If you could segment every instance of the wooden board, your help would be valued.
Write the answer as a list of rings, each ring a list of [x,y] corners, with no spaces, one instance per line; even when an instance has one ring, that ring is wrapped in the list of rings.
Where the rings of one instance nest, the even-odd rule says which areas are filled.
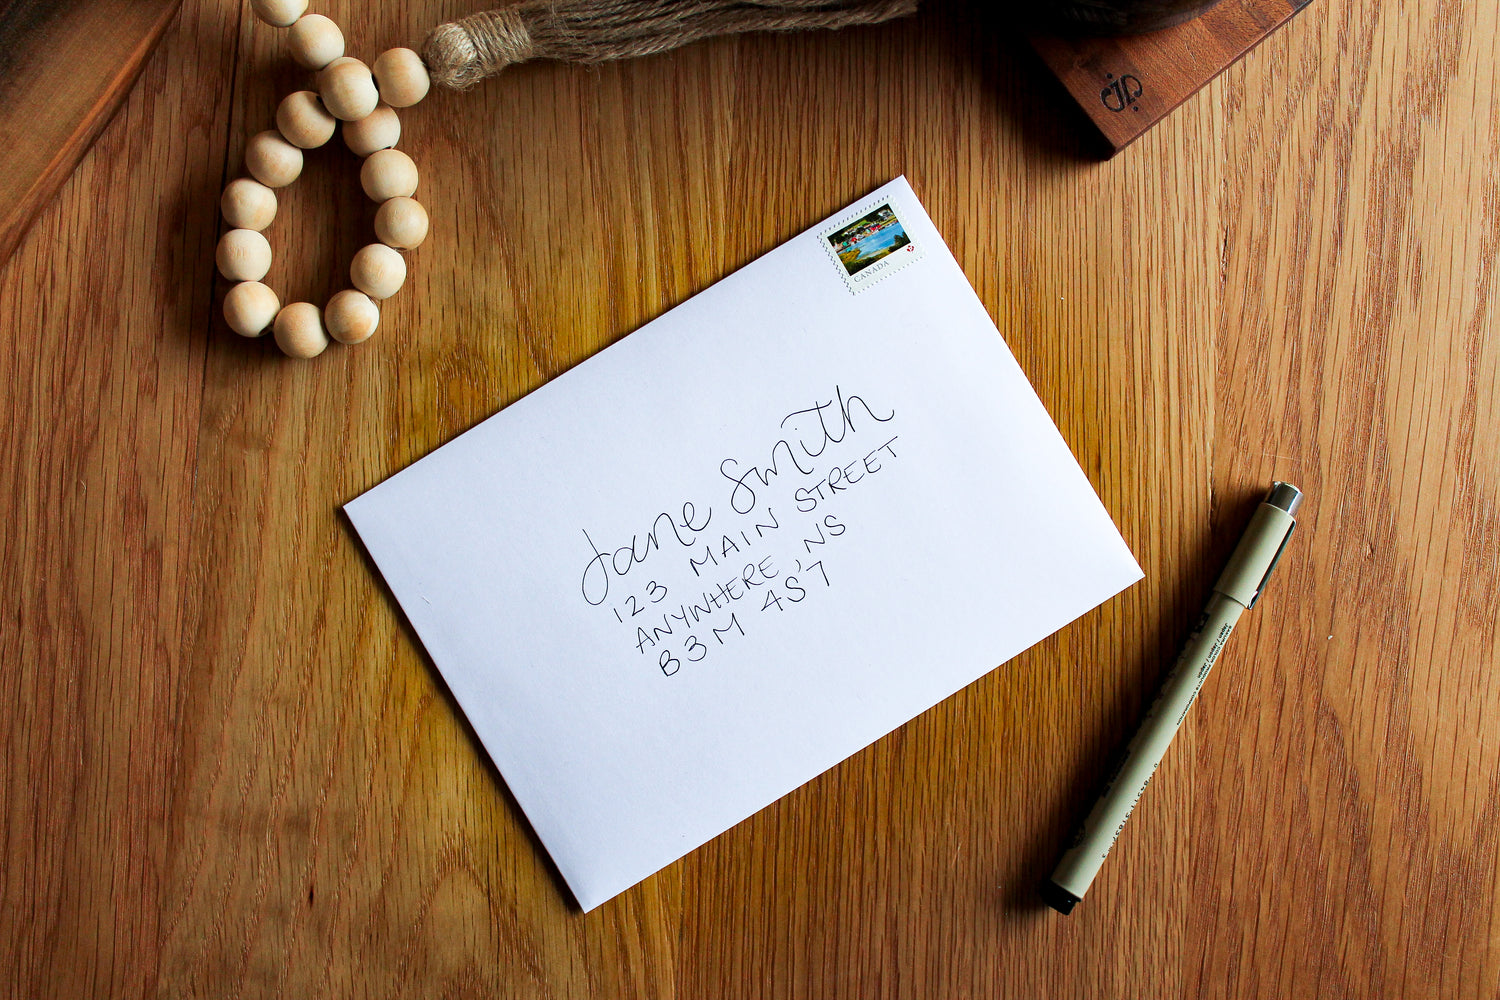
[[[182,0],[0,0],[0,265],[9,257],[36,215],[63,182],[120,105]]]
[[[402,117],[434,226],[372,341],[299,363],[233,335],[217,316],[218,193],[248,134],[269,125],[278,96],[306,83],[275,33],[222,0],[189,0],[122,109],[0,273],[0,596],[0,996],[25,998],[406,998],[774,1000],[1001,997],[1493,1000],[1500,992],[1500,247],[1500,10],[1490,1],[1321,0],[1112,162],[1080,159],[1077,133],[1040,99],[1030,51],[976,25],[985,4],[932,4],[904,23],[825,35],[743,38],[616,66],[526,66],[462,95],[437,94]],[[898,172],[908,176],[1145,570],[1144,582],[596,912],[578,914],[339,513],[339,504]],[[1263,600],[1244,619],[1088,897],[1067,919],[1040,908],[1032,891],[1181,641],[1255,499],[1276,476],[1308,490],[1298,530]],[[350,155],[336,147],[310,156],[270,230],[277,287],[300,297],[330,294],[371,224]],[[358,56],[413,42],[460,0],[328,1]]]
[[[1202,15],[1174,27],[1142,35],[1108,36],[1041,34],[1031,36],[1030,44],[1098,130],[1108,157],[1120,151],[1307,5],[1311,0],[1222,0]]]

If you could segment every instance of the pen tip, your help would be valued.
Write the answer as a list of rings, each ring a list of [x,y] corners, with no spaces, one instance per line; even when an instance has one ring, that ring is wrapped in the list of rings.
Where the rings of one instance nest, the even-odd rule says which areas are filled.
[[[1068,915],[1081,898],[1049,879],[1039,886],[1039,895],[1046,904],[1061,914]]]

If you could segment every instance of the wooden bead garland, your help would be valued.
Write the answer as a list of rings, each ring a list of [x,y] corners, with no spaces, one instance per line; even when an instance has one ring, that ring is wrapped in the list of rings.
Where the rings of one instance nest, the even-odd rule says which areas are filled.
[[[355,287],[373,299],[382,300],[393,296],[405,281],[406,273],[405,260],[397,250],[380,243],[374,243],[366,246],[356,253],[351,263],[351,280]]]
[[[376,215],[377,242],[361,249],[350,266],[351,280],[361,290],[338,293],[321,314],[309,303],[293,303],[280,310],[276,341],[290,354],[309,357],[322,351],[330,338],[354,344],[368,337],[379,323],[378,300],[390,296],[405,282],[406,263],[397,250],[417,247],[427,236],[428,213],[412,199],[419,180],[414,162],[395,148],[402,132],[395,110],[421,101],[433,82],[459,91],[516,63],[545,58],[587,64],[663,52],[702,38],[751,31],[784,31],[877,23],[912,13],[918,0],[509,0],[499,9],[479,12],[433,29],[420,54],[402,47],[386,50],[369,66],[345,53],[344,34],[330,18],[306,12],[307,0],[250,0],[256,15],[267,24],[289,28],[288,48],[294,61],[317,74],[316,88],[286,96],[276,111],[277,131],[259,133],[246,145],[246,171],[267,190],[289,185],[303,169],[302,151],[326,144],[341,122],[346,145],[365,160],[360,184],[381,206]],[[268,325],[265,310],[278,304],[274,293],[258,281],[270,264],[269,245],[259,233],[275,216],[275,193],[244,186],[225,192],[222,208],[231,228],[219,245],[219,263],[227,278],[240,281],[225,298],[224,313],[231,328],[250,337],[262,334]]]
[[[269,287],[257,281],[245,281],[234,285],[225,296],[224,312],[227,323],[235,332],[247,337],[260,337],[272,325],[280,309],[280,300]]]
[[[367,156],[361,169],[360,179],[363,190],[370,199],[378,203],[397,197],[410,197],[415,193],[418,182],[418,173],[415,164],[407,154],[397,149],[391,148],[378,150]]]
[[[318,93],[311,91],[298,91],[285,97],[276,111],[277,129],[288,142],[303,150],[321,147],[332,136],[337,126],[337,121],[324,107]]]
[[[371,114],[359,121],[343,123],[341,130],[347,147],[358,156],[366,157],[378,150],[394,147],[399,140],[401,131],[399,118],[389,105],[380,104]]]
[[[331,337],[345,344],[356,344],[365,340],[375,332],[379,322],[379,308],[371,298],[362,292],[347,288],[331,297],[324,311],[325,324]]]
[[[369,115],[378,106],[380,95],[370,68],[361,61],[350,56],[340,56],[318,72],[318,90],[323,105],[332,116],[342,121],[357,121]]]
[[[316,90],[300,90],[285,97],[276,108],[276,129],[255,134],[245,146],[245,168],[251,176],[230,181],[220,202],[228,226],[219,243],[215,260],[224,277],[235,282],[223,299],[226,323],[239,335],[258,338],[270,330],[283,353],[296,358],[317,357],[333,340],[352,345],[368,339],[380,324],[379,302],[395,294],[405,282],[408,263],[399,251],[414,249],[424,241],[430,224],[425,208],[412,197],[419,183],[416,165],[407,154],[394,148],[402,132],[395,108],[413,106],[427,94],[431,80],[420,55],[407,48],[390,49],[375,60],[374,69],[345,54],[345,39],[337,24],[323,15],[306,13],[306,0],[251,0],[256,15],[267,24],[289,28],[288,45],[293,60],[317,74]],[[277,197],[274,190],[292,183],[302,172],[305,151],[325,145],[340,126],[348,149],[364,158],[360,185],[379,206],[375,219],[377,241],[358,250],[350,265],[352,288],[334,294],[323,310],[308,302],[281,303],[275,292],[261,281],[272,263],[271,246],[262,233],[276,217]]]
[[[267,228],[274,219],[277,208],[277,199],[271,188],[251,178],[239,178],[227,185],[221,199],[221,210],[226,222],[233,227],[253,230],[259,232]]]
[[[257,16],[270,25],[280,27],[288,27],[298,20],[306,10],[308,0],[251,0],[251,4]]]
[[[268,241],[260,232],[248,229],[231,229],[222,236],[217,248],[216,257],[218,268],[225,278],[235,281],[258,281],[266,275],[272,262],[272,252]]]
[[[281,308],[274,321],[273,330],[275,341],[285,354],[298,358],[309,358],[317,356],[328,346],[330,339],[324,327],[322,313],[317,306],[307,302],[295,302]]]
[[[326,16],[315,14],[301,16],[289,29],[288,46],[294,61],[305,68],[316,71],[321,70],[345,54],[345,40],[336,23]]]
[[[430,87],[430,77],[419,55],[409,48],[393,48],[382,53],[375,61],[373,73],[385,101],[392,107],[402,108],[414,105],[425,97]]]
[[[415,249],[422,243],[428,233],[429,221],[426,211],[420,203],[413,198],[397,196],[384,201],[377,211],[374,222],[377,238],[385,245],[401,250]]]

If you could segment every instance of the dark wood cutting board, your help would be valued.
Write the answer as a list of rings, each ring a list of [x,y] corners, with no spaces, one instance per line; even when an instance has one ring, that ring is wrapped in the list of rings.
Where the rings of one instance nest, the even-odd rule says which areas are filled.
[[[181,0],[0,0],[0,267],[8,259],[40,209],[49,201],[119,106],[180,5]]]
[[[1205,13],[1180,25],[1144,35],[1106,37],[1039,34],[1031,37],[1031,45],[1103,136],[1105,155],[1113,156],[1304,8],[1311,0],[1223,0]]]

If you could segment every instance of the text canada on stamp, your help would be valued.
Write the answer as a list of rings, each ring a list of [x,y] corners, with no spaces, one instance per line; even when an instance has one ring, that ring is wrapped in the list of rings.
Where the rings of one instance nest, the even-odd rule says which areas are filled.
[[[906,230],[891,201],[883,201],[872,207],[862,206],[853,218],[845,217],[820,234],[826,249],[839,266],[843,278],[851,291],[858,292],[923,256],[922,249]]]

